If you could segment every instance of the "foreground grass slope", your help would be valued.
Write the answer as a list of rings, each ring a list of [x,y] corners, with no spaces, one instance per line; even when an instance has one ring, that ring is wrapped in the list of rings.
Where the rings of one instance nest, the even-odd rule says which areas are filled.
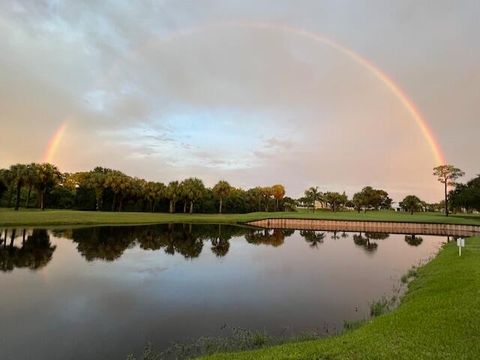
[[[287,344],[255,351],[241,353],[219,354],[204,358],[206,360],[236,359],[240,360],[285,359],[480,359],[480,237],[467,239],[467,248],[459,259],[455,243],[448,243],[436,258],[419,270],[418,276],[410,285],[407,294],[400,305],[395,311],[377,318],[357,329],[339,336],[315,341]]]
[[[480,215],[454,215],[446,217],[439,213],[417,213],[413,215],[406,213],[396,213],[392,211],[371,211],[366,213],[319,211],[314,213],[305,211],[293,212],[263,212],[244,214],[177,214],[155,213],[126,213],[98,212],[63,210],[49,210],[45,211],[33,210],[22,210],[17,212],[9,209],[0,209],[0,226],[14,226],[31,225],[41,226],[74,225],[126,224],[143,224],[177,222],[216,223],[239,223],[268,218],[302,218],[348,220],[383,221],[415,222],[436,223],[469,224],[480,225]]]

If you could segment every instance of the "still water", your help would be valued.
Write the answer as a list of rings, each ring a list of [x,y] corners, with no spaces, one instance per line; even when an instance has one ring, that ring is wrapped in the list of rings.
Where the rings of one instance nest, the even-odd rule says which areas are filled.
[[[399,235],[395,234],[265,230],[254,230],[235,226],[177,224],[127,227],[97,227],[56,230],[28,229],[2,230],[0,244],[0,360],[44,359],[124,359],[128,353],[138,353],[148,341],[160,350],[175,341],[187,341],[206,335],[222,335],[225,327],[265,330],[272,335],[289,334],[312,331],[324,334],[339,331],[345,322],[368,317],[370,301],[397,293],[401,277],[410,267],[428,259],[437,252],[446,237]]]

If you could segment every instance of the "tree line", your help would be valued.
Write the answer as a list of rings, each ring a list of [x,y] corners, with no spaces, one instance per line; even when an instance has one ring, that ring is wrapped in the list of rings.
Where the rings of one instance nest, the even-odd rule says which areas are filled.
[[[272,186],[257,187],[246,190],[232,186],[227,181],[221,180],[211,188],[205,186],[202,180],[194,177],[179,181],[172,181],[166,184],[129,176],[120,171],[101,167],[97,167],[90,171],[71,173],[63,173],[54,165],[47,163],[15,164],[6,169],[0,169],[0,204],[6,207],[14,207],[16,211],[21,207],[28,208],[34,206],[44,210],[47,206],[52,208],[107,211],[132,211],[200,213],[243,213],[259,211],[281,211],[290,208],[293,200],[285,197],[285,187],[279,183]]]
[[[54,165],[47,163],[15,164],[6,169],[0,169],[0,206],[13,207],[17,210],[21,207],[28,208],[34,206],[42,209],[49,208],[107,211],[132,211],[200,213],[244,213],[262,211],[294,211],[300,206],[314,211],[318,208],[329,209],[334,212],[346,209],[358,211],[387,210],[392,208],[393,201],[385,190],[366,186],[350,198],[343,192],[321,192],[318,187],[309,187],[301,198],[295,199],[286,196],[286,191],[284,185],[276,184],[272,186],[256,187],[246,190],[232,186],[227,181],[221,180],[211,188],[205,186],[202,180],[194,177],[188,178],[182,181],[172,181],[166,184],[129,176],[118,170],[97,167],[90,171],[71,173],[63,173]],[[442,185],[445,196],[443,202],[436,204],[428,204],[415,195],[408,195],[399,204],[400,209],[412,213],[422,211],[440,211],[442,207],[447,216],[452,211],[480,211],[480,175],[465,184],[456,181],[464,175],[463,171],[451,165],[443,165],[433,169],[433,174]]]
[[[353,209],[359,212],[361,211],[386,209],[391,209],[393,201],[385,190],[371,188],[371,185],[363,188],[360,192],[355,193],[351,199],[349,199],[345,192],[341,193],[335,192],[321,192],[318,187],[311,187],[304,192],[304,196],[298,200],[298,203],[303,206],[309,208],[314,212],[318,208],[328,208],[333,212],[341,210],[346,208]]]
[[[359,211],[390,209],[392,201],[387,192],[367,186],[349,200],[345,193],[331,192],[321,193],[316,186],[305,190],[304,198],[296,199],[286,197],[285,187],[279,183],[272,186],[256,187],[246,190],[232,186],[227,181],[221,180],[211,188],[206,187],[201,179],[192,177],[181,181],[172,181],[166,184],[129,176],[118,170],[97,167],[90,171],[71,173],[63,173],[54,165],[47,163],[33,164],[16,164],[0,171],[0,201],[3,206],[16,208],[35,206],[43,210],[47,205],[51,208],[108,211],[133,211],[198,213],[244,213],[262,211],[295,211],[297,207],[307,207],[315,211],[316,207],[330,208],[333,212],[348,208],[353,208]]]

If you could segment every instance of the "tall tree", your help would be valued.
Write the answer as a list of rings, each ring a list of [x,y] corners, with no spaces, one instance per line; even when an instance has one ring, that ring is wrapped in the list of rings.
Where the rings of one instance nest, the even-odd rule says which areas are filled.
[[[201,199],[205,192],[205,187],[201,179],[195,178],[189,178],[183,181],[183,187],[186,200],[189,202],[189,213],[192,214],[194,210],[194,204],[200,199]]]
[[[36,187],[40,197],[40,206],[41,210],[45,210],[46,204],[46,198],[49,190],[59,183],[61,179],[62,175],[56,166],[48,163],[39,164],[36,168],[36,176],[37,180]]]
[[[151,212],[155,212],[158,203],[165,195],[165,186],[163,183],[153,182],[147,182],[145,185],[144,194],[145,198],[149,203]]]
[[[286,192],[284,186],[280,184],[276,184],[272,186],[272,192],[276,202],[276,206],[275,210],[278,211],[279,207],[279,203],[284,197]]]
[[[25,207],[28,208],[30,204],[31,194],[36,182],[38,182],[37,174],[38,174],[36,169],[38,165],[34,163],[30,163],[32,164],[27,165],[27,167],[25,175],[25,184],[28,188],[27,193],[27,197],[25,203]]]
[[[223,180],[221,180],[214,186],[213,191],[214,195],[219,199],[219,213],[222,213],[224,199],[228,197],[230,194],[232,190],[232,188],[229,183]]]
[[[106,175],[104,187],[109,188],[113,192],[112,211],[115,211],[117,208],[117,200],[119,200],[118,210],[121,211],[123,206],[123,201],[129,189],[129,185],[130,179],[128,176],[117,170],[113,170]]]
[[[444,185],[444,190],[445,212],[446,216],[449,216],[448,191],[448,186],[452,186],[455,185],[455,180],[465,175],[463,171],[457,168],[452,165],[441,165],[433,168],[433,175],[436,176],[438,181]]]
[[[268,186],[266,187],[262,187],[261,189],[264,206],[265,211],[268,212],[270,207],[270,201],[274,194],[273,195],[273,191],[272,187],[268,187]]]
[[[15,195],[16,193],[15,202],[15,210],[19,211],[21,190],[25,182],[26,177],[27,173],[27,166],[22,164],[16,164],[11,166],[10,167],[10,172],[12,176],[13,182],[13,184],[15,188]]]
[[[180,190],[181,190],[180,185],[178,181],[173,181],[168,184],[168,185],[166,189],[166,195],[169,200],[169,210],[170,214],[175,212],[176,203],[181,195]]]
[[[262,205],[263,195],[262,188],[258,187],[254,187],[256,188],[249,189],[246,193],[246,201],[248,206],[249,212],[262,211]]]
[[[106,187],[106,183],[108,174],[112,172],[112,170],[105,168],[100,167],[96,167],[95,169],[89,172],[83,174],[82,180],[86,188],[94,190],[95,194],[96,202],[96,210],[98,211],[102,210],[103,203],[103,199],[104,191]]]
[[[182,180],[179,184],[179,201],[183,201],[183,213],[187,213],[188,196],[187,191],[188,193],[188,188],[187,190],[188,185],[183,181]]]

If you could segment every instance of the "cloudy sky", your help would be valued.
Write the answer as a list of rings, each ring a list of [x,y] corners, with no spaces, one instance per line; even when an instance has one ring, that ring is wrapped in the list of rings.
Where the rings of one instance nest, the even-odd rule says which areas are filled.
[[[290,196],[299,196],[308,186],[317,185],[323,190],[346,191],[349,195],[366,185],[386,188],[398,201],[404,194],[415,193],[429,201],[440,200],[442,191],[430,172],[437,163],[434,152],[406,106],[381,80],[349,55],[303,34],[309,33],[348,48],[383,71],[407,94],[424,116],[447,160],[468,172],[466,178],[479,174],[480,94],[480,1],[433,1],[369,1],[195,0],[149,1],[41,0],[21,1],[0,1],[0,119],[2,134],[0,145],[0,168],[14,163],[46,160],[47,145],[60,125],[67,124],[56,151],[48,159],[65,171],[86,170],[98,165],[122,170],[128,174],[165,182],[192,176],[202,177],[209,186],[223,178],[240,187],[284,183]]]

